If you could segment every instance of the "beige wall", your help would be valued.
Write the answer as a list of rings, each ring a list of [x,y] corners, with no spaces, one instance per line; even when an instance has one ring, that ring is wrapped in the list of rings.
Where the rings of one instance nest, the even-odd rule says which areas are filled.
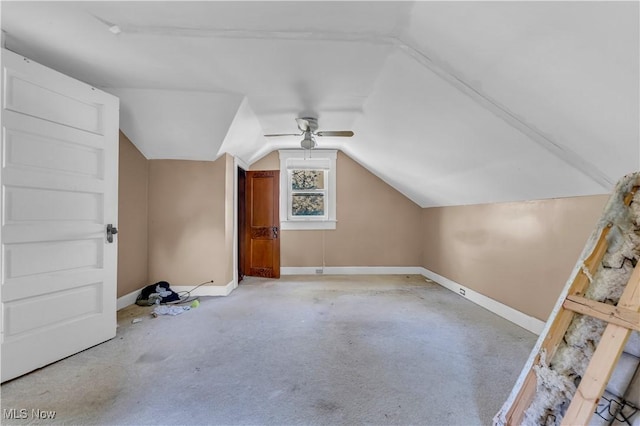
[[[535,201],[423,209],[422,215],[423,237],[423,267],[541,320],[546,320],[551,311],[603,209],[609,196],[593,196]]]
[[[249,170],[255,171],[256,170],[280,170],[280,163],[278,151],[274,151],[255,162],[250,165]]]
[[[281,231],[281,266],[286,267],[323,266],[323,255],[325,266],[419,266],[422,256],[422,242],[420,238],[421,218],[421,208],[343,153],[339,151],[337,159],[337,229],[324,231]],[[250,166],[250,170],[279,170],[279,157],[276,151]]]
[[[421,241],[416,234],[420,232],[421,222],[421,208],[343,153],[339,153],[337,160],[337,218],[338,222],[336,231],[326,231],[326,265],[331,266],[415,266],[419,264],[422,253]]]
[[[536,201],[422,209],[340,151],[337,161],[337,229],[329,231],[283,231],[281,235],[281,259],[283,267],[325,266],[422,266],[498,301],[542,320],[546,320],[609,196],[582,197]],[[122,296],[153,282],[165,280],[174,285],[193,285],[211,279],[218,285],[225,285],[233,279],[233,205],[235,169],[232,156],[226,155],[214,162],[167,160],[146,160],[125,136],[121,134],[120,148],[118,297]],[[279,170],[278,152],[273,152],[250,166],[251,170]]]
[[[148,211],[147,206],[148,176],[149,170],[148,161],[137,149],[124,134],[120,132],[119,147],[119,187],[118,224],[119,232],[117,236],[118,246],[117,296],[120,297],[144,287],[148,284],[148,275],[147,268],[148,260],[147,223]]]
[[[214,280],[214,285],[227,285],[232,279],[232,240],[229,234],[233,232],[232,217],[229,221],[228,198],[233,199],[233,179],[228,187],[230,156],[226,155],[213,162],[199,161],[165,160],[151,160],[149,170],[149,278],[152,283],[163,280],[177,286],[192,286],[208,280]],[[231,159],[231,173],[233,173],[233,160]]]

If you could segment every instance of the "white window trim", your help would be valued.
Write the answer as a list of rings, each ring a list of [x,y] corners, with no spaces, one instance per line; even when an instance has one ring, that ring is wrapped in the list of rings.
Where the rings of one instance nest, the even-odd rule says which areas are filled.
[[[337,150],[279,150],[280,166],[280,221],[282,230],[329,230],[336,229],[336,168]],[[312,217],[304,218],[289,219],[290,200],[290,189],[288,171],[291,167],[292,162],[298,163],[306,160],[324,160],[329,163],[326,176],[327,199],[325,200],[327,208],[327,217],[317,218]]]

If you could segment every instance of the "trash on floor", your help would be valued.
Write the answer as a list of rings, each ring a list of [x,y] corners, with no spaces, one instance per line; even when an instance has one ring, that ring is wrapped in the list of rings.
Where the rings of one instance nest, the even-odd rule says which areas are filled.
[[[169,315],[173,316],[178,315],[192,308],[190,306],[168,305],[160,305],[155,307],[153,313],[157,315]]]
[[[180,299],[179,295],[172,290],[169,283],[165,281],[160,281],[155,284],[149,285],[142,289],[136,300],[136,304],[142,306],[151,306],[155,304],[161,304],[179,301]]]

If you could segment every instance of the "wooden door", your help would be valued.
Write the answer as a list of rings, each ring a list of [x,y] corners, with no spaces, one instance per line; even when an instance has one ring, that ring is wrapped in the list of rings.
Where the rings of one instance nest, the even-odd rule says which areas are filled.
[[[3,197],[0,201],[0,209],[3,219],[0,234],[2,260],[0,267],[2,319],[1,370],[2,382],[11,379],[112,338],[116,332],[116,280],[117,238],[105,238],[106,225],[117,223],[118,121],[118,99],[113,96],[3,49],[2,157],[0,179]]]
[[[279,214],[279,177],[280,171],[247,171],[246,176],[246,254],[244,273],[248,275],[275,278],[280,278],[280,237]]]

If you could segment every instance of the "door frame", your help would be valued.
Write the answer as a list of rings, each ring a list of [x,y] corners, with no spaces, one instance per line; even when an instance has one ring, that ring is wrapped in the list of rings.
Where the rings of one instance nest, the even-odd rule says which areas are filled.
[[[242,281],[245,275],[246,275],[244,269],[246,254],[246,196],[246,178],[247,170],[237,165],[236,170],[237,191],[236,189],[236,207],[238,214],[236,215],[237,229],[237,247],[236,252],[237,262],[233,265],[236,269],[238,284]]]
[[[239,270],[239,258],[238,254],[239,246],[239,238],[243,238],[239,234],[239,220],[245,220],[245,218],[240,218],[239,215],[238,203],[239,193],[239,182],[237,170],[240,168],[246,172],[250,169],[249,165],[244,161],[238,157],[234,155],[234,195],[233,193],[234,201],[234,223],[233,254],[233,286],[234,290],[238,286],[239,280],[238,272]]]

